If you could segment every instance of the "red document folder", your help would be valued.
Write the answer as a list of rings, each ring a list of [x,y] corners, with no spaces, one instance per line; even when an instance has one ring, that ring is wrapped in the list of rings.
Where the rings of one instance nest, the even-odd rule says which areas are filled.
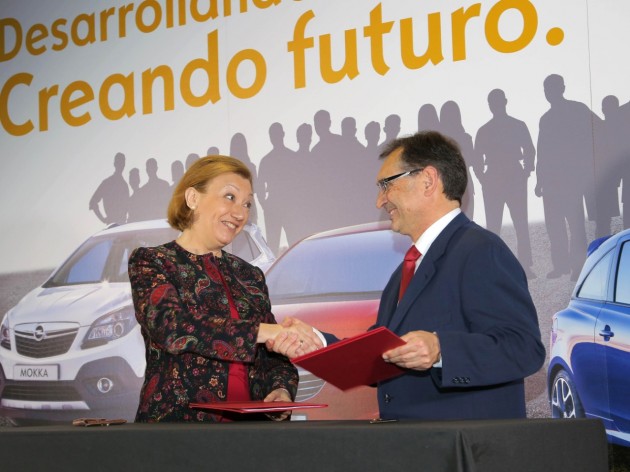
[[[292,362],[340,389],[345,390],[366,385],[372,385],[376,383],[402,374],[404,370],[393,364],[387,363],[382,359],[382,354],[395,347],[406,344],[401,338],[385,327],[381,327],[356,336],[348,338],[313,352],[293,359]]]
[[[251,401],[246,401],[242,402],[224,402],[202,403],[189,403],[190,408],[197,408],[244,413],[265,413],[315,408],[322,408],[328,406],[325,404],[320,404],[297,402],[273,402]]]

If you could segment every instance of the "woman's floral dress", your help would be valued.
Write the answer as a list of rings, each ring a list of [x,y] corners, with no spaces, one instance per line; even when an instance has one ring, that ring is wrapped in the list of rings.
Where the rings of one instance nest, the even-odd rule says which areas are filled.
[[[286,388],[294,399],[297,389],[298,377],[296,368],[283,356],[267,351],[264,345],[256,343],[259,323],[275,323],[263,273],[260,269],[223,250],[221,257],[215,257],[212,253],[200,256],[190,253],[173,241],[157,247],[136,249],[129,258],[129,274],[137,320],[140,324],[145,343],[147,364],[136,421],[141,422],[180,421],[221,421],[222,417],[214,414],[209,410],[189,409],[189,402],[218,402],[226,400],[229,366],[236,362],[245,363],[249,384],[249,393],[252,400],[261,400],[272,391],[279,388]],[[239,319],[232,319],[226,285],[238,313]]]

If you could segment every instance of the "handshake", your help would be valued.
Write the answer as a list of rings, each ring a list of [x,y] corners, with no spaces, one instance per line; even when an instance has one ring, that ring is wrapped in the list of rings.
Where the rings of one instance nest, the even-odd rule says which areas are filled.
[[[279,325],[271,325],[275,327],[275,333],[264,341],[268,350],[281,354],[291,359],[314,351],[323,347],[325,343],[324,337],[311,326],[295,318],[287,317]]]

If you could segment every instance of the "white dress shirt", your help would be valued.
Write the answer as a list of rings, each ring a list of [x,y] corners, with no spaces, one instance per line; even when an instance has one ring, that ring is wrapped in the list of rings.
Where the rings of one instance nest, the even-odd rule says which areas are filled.
[[[461,212],[461,208],[456,208],[440,218],[425,231],[415,243],[415,246],[422,255],[416,262],[415,271],[418,268],[420,263],[432,244],[439,235],[454,218]],[[442,368],[442,361],[441,356],[433,366],[434,368]]]

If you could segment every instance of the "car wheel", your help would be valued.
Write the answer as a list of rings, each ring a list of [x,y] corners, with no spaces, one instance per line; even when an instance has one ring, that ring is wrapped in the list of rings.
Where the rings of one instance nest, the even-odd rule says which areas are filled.
[[[552,418],[582,418],[585,416],[583,407],[578,395],[577,390],[574,383],[567,373],[561,370],[556,375],[553,382],[553,386],[551,396],[551,414]]]

